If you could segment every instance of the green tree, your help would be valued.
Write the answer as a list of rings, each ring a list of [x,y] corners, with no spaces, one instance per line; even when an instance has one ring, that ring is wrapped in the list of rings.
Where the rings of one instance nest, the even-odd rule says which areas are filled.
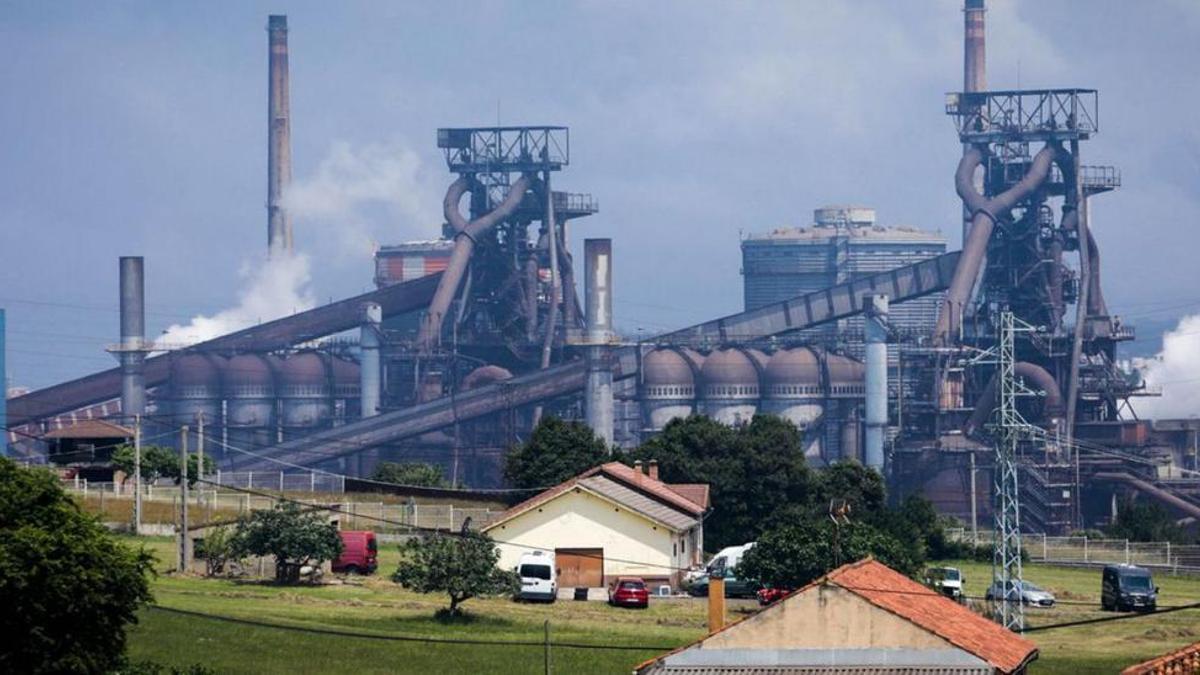
[[[275,558],[277,582],[294,583],[299,582],[300,568],[305,565],[317,565],[335,558],[342,552],[342,543],[336,528],[322,511],[304,510],[294,503],[284,502],[271,509],[253,511],[248,518],[239,521],[234,536],[233,553],[236,558],[251,556],[271,556]]]
[[[62,490],[56,477],[46,471],[22,468],[0,457],[0,608],[0,630],[4,636],[0,650],[0,672],[25,673],[103,673],[121,665],[128,625],[136,621],[136,609],[152,600],[148,578],[153,572],[153,556],[143,549],[134,551],[121,544]]]
[[[1173,543],[1189,543],[1186,533],[1164,507],[1155,502],[1126,499],[1119,503],[1115,523],[1104,530],[1107,535],[1141,542],[1160,541],[1169,541]]]
[[[149,483],[163,477],[172,479],[178,484],[181,479],[179,452],[170,448],[153,445],[146,445],[141,448],[141,472],[143,481]],[[114,450],[111,461],[115,467],[126,474],[126,480],[132,478],[135,472],[135,449],[129,445],[122,445]],[[193,486],[199,476],[198,468],[199,464],[198,453],[188,453],[188,469],[189,487]],[[215,470],[216,464],[212,457],[206,455],[204,459],[205,473],[210,473]]]
[[[814,501],[815,479],[805,462],[799,430],[787,420],[767,415],[756,415],[749,425],[733,428],[702,416],[673,420],[656,436],[631,453],[629,459],[658,460],[662,480],[675,483],[706,483],[710,485],[713,510],[705,522],[705,544],[712,550],[752,541],[762,532],[775,511],[789,505],[810,506]]]
[[[519,488],[536,488],[556,485],[610,459],[609,449],[588,425],[575,421],[566,421],[553,417],[544,417],[535,429],[527,443],[511,448],[505,459],[504,474],[510,485]]]
[[[377,465],[371,479],[381,482],[411,486],[430,487],[446,487],[448,484],[443,475],[441,467],[427,463],[413,462],[382,462]]]
[[[459,604],[473,597],[515,592],[518,581],[514,573],[498,569],[499,552],[493,541],[485,534],[471,532],[459,535],[445,535],[437,534],[409,540],[402,549],[403,559],[391,580],[404,587],[420,593],[446,593],[450,598],[449,615],[460,614]]]
[[[226,573],[227,567],[240,560],[236,530],[226,525],[220,525],[207,530],[202,540],[202,545],[197,547],[195,555],[206,562],[206,576],[218,576]]]
[[[798,588],[809,583],[840,565],[872,555],[881,562],[905,574],[912,575],[921,569],[921,561],[913,560],[907,547],[890,534],[864,522],[851,522],[835,526],[832,520],[811,518],[775,528],[763,534],[755,546],[746,553],[737,571],[738,576],[775,588]]]

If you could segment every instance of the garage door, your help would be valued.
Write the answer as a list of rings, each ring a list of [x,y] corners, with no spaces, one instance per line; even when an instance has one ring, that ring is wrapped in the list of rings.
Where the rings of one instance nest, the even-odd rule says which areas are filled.
[[[577,587],[587,587],[592,588],[603,587],[603,549],[598,547],[593,549],[556,549],[555,554],[559,577],[558,582],[559,587],[566,588]]]

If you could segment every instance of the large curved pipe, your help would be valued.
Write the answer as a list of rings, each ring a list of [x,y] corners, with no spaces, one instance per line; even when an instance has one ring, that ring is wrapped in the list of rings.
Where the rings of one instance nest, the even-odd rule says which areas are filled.
[[[1063,396],[1057,383],[1051,374],[1040,366],[1027,362],[1016,362],[1014,366],[1014,373],[1024,379],[1037,389],[1044,393],[1043,417],[1053,420],[1062,415],[1065,409]],[[991,415],[997,404],[997,374],[991,378],[978,399],[974,411],[963,428],[964,435],[970,436],[981,429]]]
[[[960,162],[955,177],[956,191],[973,214],[971,230],[963,246],[963,253],[956,268],[951,284],[940,311],[934,334],[935,344],[943,345],[949,342],[953,327],[960,323],[962,310],[969,300],[979,273],[996,220],[1004,215],[1018,202],[1039,187],[1048,175],[1055,151],[1048,146],[1037,152],[1025,176],[1016,185],[989,200],[975,189],[973,182],[974,172],[984,157],[982,149],[976,147],[967,151]]]
[[[1088,283],[1088,296],[1087,300],[1088,312],[1090,316],[1108,316],[1107,306],[1102,293],[1100,269],[1100,252],[1093,232],[1089,226],[1087,234],[1089,253],[1089,263],[1090,273]]]
[[[466,177],[461,177],[451,184],[444,200],[444,214],[447,220],[456,231],[454,248],[429,307],[428,313],[419,331],[417,343],[421,353],[428,353],[439,342],[445,314],[461,283],[473,251],[476,238],[513,212],[521,202],[529,185],[529,177],[523,176],[512,184],[506,197],[499,206],[474,221],[467,222],[457,208],[463,195],[470,190],[470,184]]]

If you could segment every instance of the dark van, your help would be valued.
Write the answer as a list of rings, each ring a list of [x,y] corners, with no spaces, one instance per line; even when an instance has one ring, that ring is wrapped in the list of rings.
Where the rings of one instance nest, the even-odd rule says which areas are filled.
[[[1158,587],[1154,585],[1150,571],[1141,567],[1123,564],[1121,565],[1108,565],[1103,568],[1101,605],[1103,610],[1130,611],[1156,611]]]
[[[368,531],[339,531],[343,546],[342,552],[332,563],[332,569],[334,573],[371,574],[377,570],[377,555],[378,549],[375,533]]]

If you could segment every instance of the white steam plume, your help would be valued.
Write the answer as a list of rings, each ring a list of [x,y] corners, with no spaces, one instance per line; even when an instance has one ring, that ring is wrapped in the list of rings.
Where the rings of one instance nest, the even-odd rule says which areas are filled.
[[[264,322],[272,320],[314,307],[316,303],[309,287],[310,279],[308,256],[278,254],[260,264],[244,263],[240,274],[245,280],[236,305],[211,316],[196,316],[188,325],[171,325],[158,340],[167,345],[188,345],[207,340]]]
[[[381,241],[390,242],[408,238],[434,238],[440,234],[440,189],[423,170],[420,156],[401,142],[377,143],[355,146],[345,142],[335,142],[312,176],[293,182],[284,198],[284,204],[295,221],[316,225],[305,233],[332,244],[339,253],[356,257],[373,254],[376,244]]]
[[[1148,387],[1162,390],[1162,397],[1142,399],[1137,406],[1139,416],[1151,418],[1187,418],[1200,416],[1200,314],[1184,317],[1174,330],[1164,333],[1162,350],[1154,359],[1146,359],[1138,364]]]

